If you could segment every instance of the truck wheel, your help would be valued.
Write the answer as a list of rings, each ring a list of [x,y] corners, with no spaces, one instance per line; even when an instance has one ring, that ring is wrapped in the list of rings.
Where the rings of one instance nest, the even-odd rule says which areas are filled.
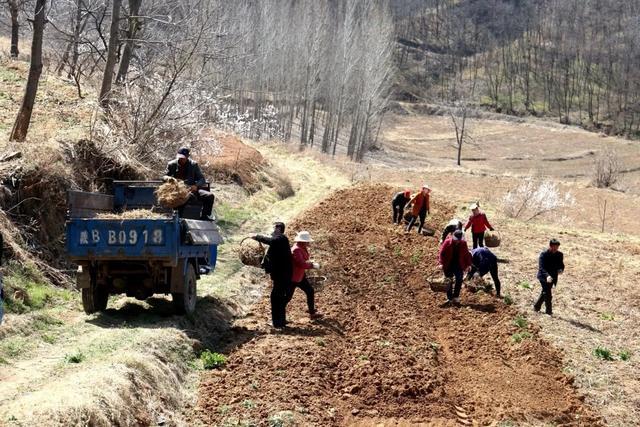
[[[196,293],[196,273],[193,264],[189,263],[183,282],[183,293],[172,293],[172,297],[174,309],[177,314],[185,314],[190,315],[195,312],[197,294]]]
[[[92,280],[89,288],[82,288],[82,300],[83,308],[86,314],[90,314],[101,311],[105,310],[107,306],[108,298],[108,292],[100,287],[99,288],[94,280]]]

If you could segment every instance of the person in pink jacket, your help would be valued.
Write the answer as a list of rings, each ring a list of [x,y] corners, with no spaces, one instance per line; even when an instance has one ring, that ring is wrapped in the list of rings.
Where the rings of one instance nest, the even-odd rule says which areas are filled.
[[[472,214],[469,218],[464,228],[464,231],[471,228],[472,233],[473,249],[480,247],[484,247],[484,237],[486,229],[493,231],[494,229],[492,225],[488,221],[486,214],[480,211],[478,203],[473,203],[470,207]]]
[[[296,235],[292,249],[293,273],[290,288],[287,297],[287,303],[291,300],[294,294],[296,288],[300,288],[306,295],[309,315],[313,319],[321,317],[315,308],[315,293],[313,288],[306,277],[306,270],[313,269],[319,269],[320,267],[318,263],[310,260],[310,255],[308,249],[309,245],[313,240],[308,231],[301,231]]]

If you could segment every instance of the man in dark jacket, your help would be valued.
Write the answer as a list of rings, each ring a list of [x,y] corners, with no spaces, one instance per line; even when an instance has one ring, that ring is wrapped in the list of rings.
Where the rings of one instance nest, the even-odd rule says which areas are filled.
[[[468,274],[467,279],[471,279],[476,273],[480,278],[490,272],[496,291],[496,296],[501,297],[501,284],[498,275],[498,267],[497,258],[487,247],[482,247],[471,250],[472,260],[472,264],[471,269]]]
[[[211,215],[214,202],[214,195],[210,192],[205,190],[206,181],[198,164],[189,158],[190,152],[189,148],[183,147],[178,150],[177,158],[167,164],[167,168],[165,172],[165,177],[172,177],[184,181],[191,191],[188,203],[192,203],[199,199],[203,206],[200,219],[207,220],[211,220]]]
[[[537,278],[540,282],[542,289],[541,293],[533,308],[537,313],[541,308],[544,301],[547,315],[552,315],[552,287],[557,286],[558,275],[563,273],[565,267],[563,261],[563,254],[559,250],[560,242],[555,238],[550,240],[549,248],[541,253],[539,257],[539,265]]]
[[[272,322],[274,327],[279,329],[286,327],[286,307],[293,270],[292,256],[289,241],[285,234],[285,224],[277,221],[274,225],[274,230],[271,236],[256,235],[251,238],[270,247],[267,250],[263,264],[265,271],[269,274],[273,282],[273,286],[270,297],[272,313]]]
[[[410,199],[410,190],[406,190],[401,192],[396,193],[392,200],[393,218],[393,223],[398,225],[402,224],[404,216],[404,209],[406,205]]]

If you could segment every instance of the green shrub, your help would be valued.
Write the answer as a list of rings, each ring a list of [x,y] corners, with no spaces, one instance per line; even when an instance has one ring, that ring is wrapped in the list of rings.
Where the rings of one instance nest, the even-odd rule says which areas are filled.
[[[200,354],[200,360],[202,361],[204,369],[215,369],[223,367],[226,363],[226,358],[224,355],[214,352],[208,351],[210,350],[206,350]]]
[[[516,343],[520,343],[525,340],[531,338],[532,336],[529,332],[525,331],[521,332],[519,332],[512,335],[511,338],[512,342]]]
[[[528,325],[526,318],[521,315],[519,315],[514,319],[513,323],[519,328],[522,329],[526,329]]]
[[[606,312],[602,312],[600,316],[601,319],[607,321],[612,321],[614,320],[614,316],[613,313]]]
[[[86,359],[86,356],[79,350],[74,353],[65,355],[65,360],[67,363],[71,363],[76,364],[80,363]]]
[[[619,351],[618,355],[621,361],[626,361],[630,360],[631,356],[631,352],[628,350],[622,350],[620,351]]]
[[[608,349],[604,347],[597,347],[594,351],[594,355],[601,360],[612,361],[614,360],[614,358],[611,351]]]
[[[506,294],[503,298],[504,303],[507,305],[512,305],[514,303],[513,298],[509,295],[511,294]]]
[[[527,281],[525,280],[518,282],[518,286],[524,289],[530,290],[532,289],[532,285]]]

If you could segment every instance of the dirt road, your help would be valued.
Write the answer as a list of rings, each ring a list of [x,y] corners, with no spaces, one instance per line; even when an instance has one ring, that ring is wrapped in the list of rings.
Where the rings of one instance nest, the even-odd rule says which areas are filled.
[[[251,316],[239,323],[250,340],[234,349],[224,370],[207,373],[201,384],[195,422],[218,425],[407,425],[417,423],[428,425],[487,425],[503,421],[513,421],[524,424],[545,422],[566,425],[598,425],[599,421],[562,371],[561,354],[538,336],[537,328],[522,321],[514,323],[518,312],[489,294],[463,292],[461,308],[443,306],[444,294],[431,292],[424,279],[436,272],[437,239],[404,234],[390,223],[387,198],[392,188],[364,186],[338,192],[304,215],[289,230],[309,229],[316,239],[312,254],[322,262],[330,282],[316,300],[326,317],[313,323],[306,318],[302,293],[296,295],[288,310],[292,328],[281,334],[271,332],[266,322],[269,310],[266,298],[260,302]],[[438,230],[452,213],[451,207],[437,204],[427,223]]]

